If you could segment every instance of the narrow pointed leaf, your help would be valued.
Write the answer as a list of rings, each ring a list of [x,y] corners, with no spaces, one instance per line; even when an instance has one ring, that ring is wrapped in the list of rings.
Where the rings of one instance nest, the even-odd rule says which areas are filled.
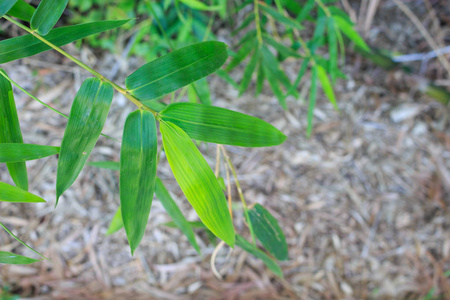
[[[303,7],[302,8],[296,19],[299,23],[306,19],[310,14],[311,10],[314,8],[315,4],[315,0],[307,0]]]
[[[82,38],[118,27],[129,21],[127,20],[119,20],[117,21],[102,21],[64,27],[57,28],[50,31],[45,37],[49,41],[57,46],[62,46]],[[0,64],[31,56],[51,49],[51,47],[45,44],[30,34],[21,36],[0,41]]]
[[[67,6],[68,0],[41,0],[39,5],[33,15],[30,23],[32,29],[37,31],[40,35],[44,36],[48,34],[49,32],[57,22],[61,16],[64,11],[65,7]]]
[[[271,258],[265,253],[247,241],[241,236],[240,235],[236,235],[236,245],[242,248],[242,249],[255,256],[262,260],[267,267],[276,275],[281,278],[283,278],[283,273],[276,261]]]
[[[284,45],[276,41],[270,36],[268,34],[264,34],[263,37],[264,41],[268,44],[270,45],[280,54],[287,57],[291,57],[300,58],[301,56],[299,53],[291,48],[287,47]]]
[[[109,226],[105,235],[107,236],[112,234],[124,227],[123,222],[121,210],[121,208],[119,207],[116,212]]]
[[[302,64],[296,79],[294,83],[288,92],[288,95],[293,95],[293,91],[297,88],[307,69],[309,64],[309,59],[305,59],[302,63]]]
[[[336,76],[338,53],[336,30],[333,18],[328,18],[328,23],[327,21],[328,29],[327,27],[328,34],[329,56],[329,70],[333,83],[336,79]]]
[[[40,261],[43,259],[34,259],[20,255],[8,252],[2,251],[0,251],[0,264],[9,264],[22,265],[29,264]]]
[[[280,13],[276,10],[267,5],[261,3],[260,7],[263,12],[273,17],[276,21],[284,24],[288,26],[289,27],[294,28],[299,30],[303,29],[303,26],[297,21]]]
[[[6,202],[23,203],[35,203],[44,202],[46,201],[37,196],[17,187],[1,182],[0,183],[0,201]]]
[[[270,51],[266,46],[261,47],[261,51],[263,58],[265,68],[271,73],[275,79],[281,82],[286,89],[291,87],[289,86],[291,86],[289,79],[285,73],[280,67],[279,62],[277,59]]]
[[[186,236],[191,244],[200,255],[200,249],[196,241],[194,233],[188,221],[186,220],[181,211],[175,202],[172,198],[160,179],[158,177],[156,180],[156,195],[162,204],[164,208],[169,215],[175,223],[181,230]]]
[[[256,68],[259,57],[259,53],[257,48],[255,50],[249,62],[244,70],[243,76],[240,85],[239,91],[239,95],[242,95],[247,89],[252,79],[252,76]]]
[[[2,0],[0,3],[0,17],[1,17],[7,13],[15,4],[18,1],[16,0]]]
[[[76,179],[84,166],[99,137],[111,105],[113,94],[113,88],[109,83],[105,83],[96,78],[89,78],[84,81],[73,102],[61,146],[57,169],[56,192],[58,200],[63,192],[69,188]]]
[[[244,61],[247,56],[249,56],[253,49],[256,49],[258,45],[257,41],[254,37],[242,44],[241,48],[240,48],[226,68],[226,71],[229,72],[239,65],[240,63]]]
[[[247,147],[262,147],[278,145],[284,142],[286,136],[270,124],[258,118],[237,112],[217,107],[191,103],[175,103],[168,106],[160,115],[163,120],[168,121],[176,125],[189,135],[192,139],[221,144],[233,145]]]
[[[313,66],[311,76],[311,84],[310,88],[309,99],[307,117],[307,134],[308,138],[311,135],[312,131],[313,117],[314,109],[316,101],[316,97],[317,89],[316,90],[317,84],[317,68]]]
[[[165,95],[204,77],[214,72],[221,67],[228,57],[226,44],[214,41],[208,41],[199,43],[174,51],[144,65],[126,78],[126,86],[128,91],[139,100],[150,100]]]
[[[274,94],[277,98],[280,104],[283,109],[287,110],[287,107],[286,98],[281,89],[277,78],[276,75],[271,72],[271,69],[268,68],[267,65],[264,65],[264,73],[266,76],[270,86]]]
[[[163,120],[160,124],[160,129],[162,134],[165,152],[175,178],[180,186],[186,197],[204,224],[218,237],[233,248],[235,241],[235,233],[231,218],[224,195],[212,170],[203,157],[190,138],[184,131],[174,124]]]
[[[335,97],[333,89],[327,75],[325,70],[321,65],[317,65],[317,75],[321,83],[322,88],[325,94],[335,109],[338,110],[338,108]]]
[[[215,74],[220,77],[226,82],[232,86],[236,89],[238,89],[238,85],[230,76],[225,70],[221,69],[219,69]]]
[[[257,204],[252,208],[248,212],[255,235],[262,244],[276,259],[281,260],[288,260],[288,249],[285,237],[283,232],[279,225],[277,220],[271,215],[269,211],[259,204]]]
[[[156,122],[153,114],[147,111],[139,110],[129,114],[125,123],[120,156],[120,180],[119,184],[122,219],[130,246],[132,255],[143,237],[149,216],[155,188],[157,158],[157,141]]]
[[[0,143],[15,143],[22,144],[23,142],[19,121],[14,99],[11,83],[2,76],[0,76]],[[28,181],[26,165],[23,161],[19,163],[7,163],[8,170],[16,186],[24,190],[28,190]],[[1,73],[5,70],[0,69]]]
[[[53,155],[59,153],[59,147],[48,146],[31,144],[13,143],[0,143],[0,163],[4,163],[23,162],[37,159]]]
[[[22,0],[18,0],[14,5],[7,13],[9,15],[17,18],[24,21],[29,22],[30,22],[31,18],[35,11],[35,8],[29,4]]]
[[[333,18],[341,31],[352,41],[359,47],[366,51],[370,52],[371,50],[370,49],[365,42],[354,28],[352,24],[347,22],[345,19],[339,16],[335,15]]]
[[[257,75],[255,91],[255,96],[258,97],[262,90],[263,89],[265,76],[264,71],[263,61],[260,59],[259,61]]]
[[[111,161],[97,161],[95,162],[88,162],[87,165],[95,167],[100,168],[108,169],[118,171],[120,170],[120,164],[119,162]]]
[[[48,258],[43,255],[28,245],[15,235],[3,224],[0,221],[0,227],[1,227],[11,236],[17,241],[25,247],[27,248],[39,256],[40,256],[44,259],[48,260]]]

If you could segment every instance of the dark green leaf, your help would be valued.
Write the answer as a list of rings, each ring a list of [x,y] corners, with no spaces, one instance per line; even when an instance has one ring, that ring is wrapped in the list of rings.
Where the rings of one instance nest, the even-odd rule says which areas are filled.
[[[307,1],[303,7],[302,8],[299,14],[296,19],[299,23],[306,19],[310,14],[311,10],[314,8],[315,4],[315,0],[307,0]]]
[[[334,92],[325,70],[321,65],[317,65],[317,74],[322,86],[322,88],[325,94],[336,110],[338,110],[338,108],[335,97]]]
[[[141,67],[132,74],[126,78],[126,86],[128,91],[134,96],[140,100],[150,100],[165,95],[204,77],[214,72],[223,65],[228,56],[225,43],[210,41],[196,44],[174,51],[159,58]]]
[[[308,68],[309,60],[310,59],[305,59],[302,63],[302,64],[297,77],[294,83],[291,88],[288,92],[289,95],[291,95],[293,94],[292,91],[293,90],[297,88],[307,69]]]
[[[33,15],[35,11],[35,8],[29,4],[22,0],[18,0],[13,7],[9,10],[7,14],[9,15],[17,18],[24,21],[30,22]]]
[[[156,180],[156,195],[162,204],[164,208],[169,215],[175,223],[182,231],[186,236],[191,244],[200,255],[200,249],[196,241],[194,233],[190,225],[187,221],[183,215],[181,211],[164,186],[161,180],[158,177]]]
[[[0,163],[24,162],[26,161],[33,160],[53,155],[59,153],[59,147],[47,146],[31,144],[15,143],[0,143]]]
[[[34,259],[16,254],[8,252],[2,251],[0,251],[0,264],[9,264],[22,265],[29,264],[40,261],[43,259]]]
[[[245,240],[242,236],[238,235],[236,235],[236,245],[240,247],[249,253],[254,255],[263,261],[266,266],[276,275],[281,278],[283,277],[283,274],[281,269],[276,262],[276,261],[271,258],[265,253],[250,243]]]
[[[365,42],[358,33],[354,29],[352,24],[347,22],[346,20],[339,16],[332,16],[340,30],[352,41],[359,47],[366,51],[370,52],[370,49]]]
[[[328,23],[327,21],[328,29],[328,33],[329,55],[329,70],[333,83],[336,79],[337,62],[338,56],[338,49],[337,42],[336,29],[335,27],[333,18],[328,18]]]
[[[315,29],[313,35],[313,39],[308,42],[308,44],[310,48],[312,53],[315,53],[315,50],[323,45],[325,40],[324,38],[325,34],[325,30],[327,23],[327,17],[325,16],[319,16],[317,20]]]
[[[297,21],[280,13],[269,6],[261,3],[260,7],[262,12],[266,13],[273,17],[276,21],[284,24],[288,26],[299,30],[303,29],[303,26]]]
[[[108,169],[118,171],[120,170],[120,164],[119,162],[111,161],[97,161],[95,162],[88,162],[87,165],[95,167],[100,168]]]
[[[264,34],[263,37],[264,41],[268,44],[272,46],[280,54],[287,57],[292,57],[299,58],[301,57],[300,54],[291,48],[287,47],[284,45],[275,41],[272,37],[267,34]]]
[[[149,216],[155,188],[156,171],[157,161],[157,134],[155,117],[150,111],[138,110],[129,114],[125,123],[120,156],[120,181],[119,185],[120,193],[120,199],[123,222],[132,253],[133,254],[143,237]]]
[[[313,117],[314,109],[316,101],[316,97],[317,89],[316,90],[317,82],[317,68],[313,66],[311,76],[311,83],[309,96],[309,100],[307,116],[307,134],[308,138],[311,135],[312,131]]]
[[[278,223],[278,221],[271,215],[269,211],[259,204],[256,204],[253,208],[248,211],[251,222],[254,232],[256,236],[261,242],[265,249],[267,249],[273,256],[279,260],[288,260],[288,250],[287,245],[284,234]]]
[[[0,18],[4,15],[14,6],[17,1],[18,0],[2,0],[0,3]]]
[[[160,124],[160,129],[162,134],[165,152],[175,178],[186,197],[193,207],[204,224],[217,236],[230,246],[234,248],[235,238],[235,233],[230,214],[228,210],[225,197],[212,170],[203,157],[190,138],[184,131],[174,124],[170,122],[162,120]]]
[[[259,60],[259,52],[257,47],[252,55],[250,60],[248,64],[244,70],[243,76],[241,81],[239,91],[239,95],[242,95],[247,89],[252,79],[252,76],[256,68],[258,60]]]
[[[254,38],[248,40],[244,43],[242,45],[236,54],[226,68],[227,72],[229,72],[240,64],[252,51],[252,49],[257,48],[257,40]]]
[[[129,21],[127,20],[119,20],[117,21],[102,21],[64,27],[62,27],[51,30],[45,39],[59,47],[82,38],[118,27]],[[31,56],[51,49],[51,47],[45,44],[30,34],[22,36],[8,39],[0,41],[0,64]]]
[[[109,111],[113,95],[113,89],[111,85],[96,78],[89,78],[84,81],[73,102],[61,146],[59,159],[58,161],[56,187],[57,201],[64,191],[68,189],[76,179],[84,166],[98,139]]]
[[[31,28],[42,36],[47,35],[59,19],[64,11],[65,7],[67,6],[68,0],[41,0],[39,5],[33,15],[31,19]]]
[[[234,35],[244,29],[251,24],[255,19],[255,15],[253,11],[246,16],[239,27],[232,32],[232,35]]]
[[[270,124],[260,119],[237,112],[218,107],[189,103],[175,103],[168,106],[160,115],[163,120],[172,122],[186,132],[192,139],[221,144],[233,145],[247,147],[261,147],[278,145],[284,142],[286,136]]]
[[[116,232],[122,228],[123,226],[124,228],[123,222],[121,210],[121,208],[119,207],[116,212],[105,235],[107,236],[112,234]]]
[[[287,105],[286,101],[285,96],[282,91],[279,84],[278,79],[275,74],[274,75],[265,63],[264,68],[264,73],[266,76],[270,86],[274,94],[277,98],[279,102],[283,109],[287,110]]]
[[[269,71],[271,73],[273,78],[282,83],[284,87],[288,89],[291,85],[289,79],[286,74],[282,71],[279,65],[279,61],[277,59],[268,48],[264,45],[265,46],[261,47],[261,52],[263,57],[264,65],[265,69]],[[266,74],[268,78],[269,78],[269,74]]]
[[[258,66],[257,77],[256,81],[255,94],[256,98],[260,94],[263,88],[265,76],[264,73],[264,69],[263,62],[264,61],[260,60]]]
[[[147,100],[145,101],[141,101],[141,103],[153,110],[157,112],[158,112],[166,108],[167,106],[166,104],[159,101],[160,98],[156,98],[158,99]]]
[[[0,143],[16,143],[21,144],[23,141],[16,108],[11,84],[7,79],[0,75]],[[23,161],[19,163],[7,163],[8,170],[16,186],[24,190],[28,190],[28,181],[26,165]],[[5,72],[2,68],[0,72]]]
[[[44,202],[46,201],[37,196],[17,187],[1,182],[0,183],[0,201],[8,202],[21,203],[33,203]]]

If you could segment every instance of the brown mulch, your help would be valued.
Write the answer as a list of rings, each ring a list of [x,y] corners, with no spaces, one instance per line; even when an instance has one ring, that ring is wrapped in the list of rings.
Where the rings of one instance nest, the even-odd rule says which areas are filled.
[[[432,290],[436,299],[450,299],[450,279],[443,274],[450,269],[450,143],[449,108],[421,95],[417,88],[408,84],[411,76],[400,70],[384,71],[354,53],[349,53],[344,71],[349,78],[339,82],[336,89],[340,111],[336,111],[322,94],[315,109],[314,132],[311,138],[305,138],[307,103],[304,99],[309,86],[307,75],[301,88],[301,100],[288,99],[289,111],[283,111],[268,89],[255,100],[252,89],[239,99],[235,90],[213,75],[210,81],[214,105],[248,113],[270,122],[288,136],[288,140],[279,147],[249,149],[237,147],[227,147],[237,170],[247,203],[261,203],[278,219],[286,234],[290,260],[280,263],[284,273],[284,279],[278,278],[265,268],[261,261],[237,248],[231,252],[226,247],[220,251],[215,264],[224,279],[218,281],[211,271],[210,260],[214,247],[201,232],[197,232],[202,255],[198,255],[179,230],[160,226],[170,220],[159,201],[154,201],[146,234],[136,254],[132,257],[123,231],[106,237],[105,232],[119,204],[117,172],[86,167],[72,187],[63,196],[55,210],[56,157],[27,162],[31,191],[46,199],[48,203],[32,205],[0,203],[0,221],[30,245],[52,260],[25,266],[0,266],[0,286],[6,286],[25,299],[420,299]],[[3,65],[10,76],[38,98],[68,114],[77,88],[90,75],[54,52],[47,53]],[[391,1],[381,1],[366,34],[369,44],[403,53],[427,52],[431,50],[415,27]],[[17,91],[15,96],[25,142],[59,146],[63,135],[66,120]],[[450,22],[445,20],[445,1],[410,1],[405,2],[418,16],[434,38],[445,46],[449,43]],[[103,132],[120,140],[125,117],[135,108],[117,93]],[[166,160],[162,156],[158,173],[189,220],[198,220],[175,182]],[[89,48],[77,49],[69,45],[65,49],[106,74],[119,58],[109,54],[97,57]],[[118,160],[121,145],[101,137],[89,160]],[[423,76],[450,88],[450,78],[437,59],[430,61]],[[0,230],[0,250],[35,256]],[[370,8],[369,1],[349,1],[362,29]],[[120,82],[141,63],[136,59],[123,61],[116,82]],[[200,148],[210,164],[214,166],[216,146],[202,144]],[[238,231],[248,236],[238,204],[234,222]],[[12,183],[5,166],[0,164],[0,181]],[[288,61],[285,70],[293,77],[299,66]],[[412,74],[417,74],[421,63],[411,63]],[[237,193],[233,191],[233,201],[240,203]]]

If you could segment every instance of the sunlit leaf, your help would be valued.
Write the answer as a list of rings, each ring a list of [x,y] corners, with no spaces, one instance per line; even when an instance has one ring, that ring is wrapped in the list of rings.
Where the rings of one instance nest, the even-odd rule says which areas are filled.
[[[11,84],[7,79],[0,75],[0,143],[16,143],[20,144],[23,143],[22,135],[20,127]],[[17,163],[7,163],[8,170],[16,186],[24,190],[28,190],[28,180],[26,166],[24,162]],[[0,69],[1,73],[5,70]]]
[[[111,85],[96,78],[89,78],[84,81],[73,102],[62,142],[58,161],[56,187],[57,201],[64,191],[68,189],[76,179],[84,166],[99,137],[111,105],[113,94],[113,89]]]
[[[24,162],[26,161],[33,160],[53,155],[59,153],[59,147],[48,146],[31,144],[15,143],[0,143],[0,163]]]
[[[186,132],[192,139],[221,144],[234,145],[246,147],[262,147],[278,145],[284,142],[286,136],[270,124],[260,119],[248,115],[218,107],[189,103],[175,103],[168,106],[160,115],[163,120],[168,121],[176,125]]]
[[[217,5],[213,6],[209,6],[202,2],[198,0],[177,0],[188,6],[192,8],[197,10],[208,11],[217,11],[221,9],[221,6]]]
[[[0,17],[1,17],[7,13],[15,4],[18,1],[16,0],[2,0],[0,3]]]
[[[204,77],[214,72],[223,65],[228,56],[225,43],[209,41],[192,45],[172,52],[142,66],[132,74],[126,78],[126,86],[128,91],[139,100],[150,100],[165,95]]]
[[[0,251],[0,264],[9,264],[22,265],[29,264],[40,261],[43,259],[34,259],[20,255],[8,252],[2,251]]]
[[[164,186],[161,180],[158,177],[156,180],[156,195],[162,204],[164,208],[169,215],[175,223],[181,230],[186,236],[191,244],[200,255],[200,249],[196,241],[194,233],[188,221],[186,220],[181,211]]]
[[[276,275],[281,278],[283,277],[283,273],[276,261],[271,258],[265,253],[247,241],[241,236],[240,235],[236,235],[236,245],[240,247],[244,250],[254,255],[263,261],[266,266]]]
[[[333,18],[335,21],[340,30],[352,41],[359,47],[366,51],[370,52],[371,50],[370,49],[365,42],[358,33],[354,29],[352,24],[347,22],[347,21],[340,16],[335,15]]]
[[[120,155],[120,182],[119,184],[122,219],[130,246],[132,255],[143,237],[149,216],[155,188],[156,171],[157,161],[157,139],[156,122],[154,116],[150,111],[138,110],[129,114],[125,123],[122,143]]]
[[[116,212],[109,226],[105,235],[110,235],[116,232],[122,228],[124,227],[123,222],[121,210],[121,208],[119,207]]]
[[[31,19],[34,12],[35,12],[35,8],[26,2],[22,0],[18,0],[14,5],[7,13],[9,15],[17,18],[24,21],[30,22]]]
[[[335,97],[334,92],[325,70],[321,65],[317,65],[317,75],[321,83],[322,88],[325,94],[336,110],[338,110],[338,108]]]
[[[269,211],[259,204],[257,204],[252,208],[248,212],[254,232],[256,236],[261,242],[265,249],[267,249],[273,256],[279,260],[288,260],[288,250],[286,240],[283,232],[279,225],[277,220],[271,215]]]
[[[57,28],[50,31],[44,38],[57,46],[62,46],[82,38],[118,27],[129,21],[127,20],[119,20],[117,21],[102,21],[64,27]],[[0,64],[31,56],[51,49],[51,47],[45,44],[29,33],[28,35],[21,36],[0,41]]]
[[[59,19],[64,11],[65,7],[67,6],[68,0],[41,0],[39,5],[33,15],[30,22],[31,28],[41,35],[43,36],[47,35]]]
[[[203,157],[190,138],[184,131],[174,124],[163,120],[160,124],[160,129],[162,134],[165,152],[175,178],[186,197],[193,207],[202,221],[217,237],[221,238],[224,242],[233,247],[235,240],[235,233],[230,214],[228,210],[226,200],[224,195],[212,170]]]
[[[45,200],[37,196],[17,187],[1,182],[0,183],[0,201],[6,202],[23,203],[32,203],[45,202]]]

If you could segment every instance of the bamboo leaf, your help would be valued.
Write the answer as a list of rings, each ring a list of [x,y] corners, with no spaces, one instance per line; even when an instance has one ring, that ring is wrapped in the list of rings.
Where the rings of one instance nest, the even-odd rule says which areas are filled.
[[[134,96],[140,100],[150,100],[165,95],[204,77],[214,72],[221,67],[226,60],[228,56],[225,43],[209,41],[195,44],[172,52],[142,66],[132,74],[126,78],[126,86],[128,91]]]
[[[168,106],[165,110],[160,113],[161,118],[165,121],[169,121],[179,127],[193,139],[220,144],[233,145],[247,147],[262,147],[278,145],[284,142],[286,136],[270,124],[258,118],[222,108],[191,103],[175,103]]]
[[[261,3],[260,7],[263,12],[273,17],[276,21],[284,24],[288,26],[299,30],[303,29],[303,26],[297,21],[280,13],[276,10],[265,4]]]
[[[212,170],[205,160],[188,135],[176,125],[170,122],[162,120],[160,124],[160,128],[162,135],[165,152],[175,178],[186,197],[202,221],[217,237],[221,238],[224,242],[233,247],[235,242],[235,233],[230,214],[228,210],[225,197]]]
[[[262,60],[260,60],[258,66],[257,77],[256,82],[255,93],[255,97],[259,96],[263,88],[265,76],[264,72],[264,68]]]
[[[285,237],[283,232],[279,225],[277,220],[271,215],[269,211],[259,204],[256,204],[253,208],[248,211],[251,222],[254,232],[256,236],[261,242],[265,249],[267,249],[276,259],[281,260],[288,260],[288,249]]]
[[[1,182],[0,183],[0,201],[6,202],[21,203],[35,203],[44,202],[46,201],[37,196],[17,187]]]
[[[317,65],[317,75],[320,81],[325,94],[336,110],[338,110],[338,107],[336,101],[334,92],[332,87],[325,70],[321,65]]]
[[[21,244],[39,256],[40,256],[44,259],[48,260],[48,258],[47,258],[43,255],[28,245],[15,235],[3,224],[0,221],[0,227],[1,227],[11,236]]]
[[[311,83],[309,96],[309,100],[307,116],[307,134],[308,138],[310,136],[312,132],[313,116],[314,109],[316,101],[316,95],[317,91],[316,87],[317,83],[317,68],[313,66],[311,76]]]
[[[16,254],[10,252],[0,251],[0,264],[7,264],[22,265],[29,264],[40,261],[43,259],[34,259],[20,255]]]
[[[119,207],[116,212],[109,226],[105,235],[107,236],[112,234],[116,232],[122,228],[123,226],[124,228],[123,222],[121,210],[121,208]]]
[[[287,110],[287,105],[286,101],[285,96],[282,91],[279,84],[278,79],[275,74],[271,71],[271,69],[267,67],[267,64],[264,64],[264,73],[266,76],[270,86],[274,94],[277,98],[279,102],[283,109]]]
[[[261,49],[265,69],[269,71],[272,75],[272,77],[278,81],[280,81],[286,89],[290,88],[291,85],[289,79],[286,74],[282,71],[280,67],[279,62],[277,59],[268,48],[264,45]],[[269,77],[267,73],[267,77]]]
[[[195,93],[200,101],[200,103],[207,105],[212,105],[211,95],[207,79],[203,78],[192,84],[194,89]]]
[[[31,28],[42,36],[46,36],[57,22],[63,13],[66,6],[67,6],[68,0],[41,0],[38,6],[31,19]]]
[[[238,85],[230,76],[225,70],[221,69],[219,69],[215,74],[220,77],[226,82],[232,86],[236,89],[238,89]]]
[[[15,4],[7,13],[9,15],[17,18],[24,21],[29,22],[30,22],[31,19],[35,11],[35,8],[26,2],[22,0],[18,0]]]
[[[58,46],[62,46],[82,38],[118,27],[129,21],[127,20],[119,20],[117,21],[102,21],[64,27],[57,28],[50,31],[45,38],[50,42]],[[51,49],[51,47],[45,44],[30,34],[21,36],[0,41],[0,64],[31,56]]]
[[[0,163],[8,163],[23,162],[37,159],[53,155],[59,153],[59,147],[47,146],[31,144],[13,143],[0,143]]]
[[[335,27],[333,18],[327,18],[328,22],[327,23],[328,27],[327,29],[328,33],[329,55],[329,70],[333,83],[336,79],[337,62],[338,56],[338,49],[337,42],[336,29]]]
[[[244,61],[247,56],[252,52],[252,49],[257,48],[257,40],[254,38],[250,39],[249,39],[244,43],[242,45],[231,61],[226,68],[226,71],[229,72],[236,67],[243,61]]]
[[[288,95],[293,95],[293,90],[295,90],[298,86],[306,71],[308,67],[309,63],[309,59],[305,59],[302,63],[302,64],[296,79],[294,83],[288,92]]]
[[[15,143],[22,144],[23,142],[19,121],[14,99],[12,87],[10,82],[2,76],[0,76],[0,143]],[[8,163],[7,166],[9,172],[16,186],[24,190],[28,190],[28,181],[26,165],[23,161],[19,163]],[[2,68],[0,72],[5,72]]]
[[[125,123],[120,158],[120,180],[119,185],[121,209],[123,222],[132,253],[133,254],[143,237],[149,216],[155,188],[156,171],[157,161],[157,141],[156,122],[152,113],[142,110],[138,110],[129,114]]]
[[[164,208],[169,215],[175,223],[181,230],[186,236],[191,244],[200,255],[200,249],[196,241],[194,233],[188,221],[186,220],[181,211],[164,186],[161,180],[158,177],[156,180],[156,195],[162,204]]]
[[[221,9],[221,6],[217,5],[213,6],[209,6],[198,0],[177,0],[188,6],[194,9],[204,11],[217,11]]]
[[[95,162],[88,162],[87,165],[94,167],[108,169],[118,171],[120,170],[120,164],[119,162],[109,161],[99,161]]]
[[[252,76],[256,68],[258,60],[259,60],[259,53],[258,48],[256,48],[248,64],[244,70],[244,71],[240,85],[239,92],[239,96],[241,96],[247,89],[252,79]]]
[[[334,14],[333,18],[335,21],[340,30],[352,41],[359,47],[366,51],[371,52],[370,48],[369,48],[365,42],[358,33],[359,32],[355,31],[352,24],[347,22],[345,19],[340,16]]]
[[[303,7],[302,8],[296,19],[298,22],[302,22],[304,20],[309,16],[312,9],[314,8],[315,4],[315,0],[307,0],[307,1]]]
[[[4,15],[16,4],[17,0],[2,0],[0,3],[0,18]]]
[[[73,102],[67,125],[65,131],[61,144],[60,154],[58,162],[56,186],[57,202],[62,193],[69,188],[78,176],[86,162],[98,139],[109,111],[113,95],[113,88],[109,83],[105,83],[96,78],[89,78],[84,81]]]
[[[283,278],[283,273],[276,261],[271,258],[265,253],[247,241],[241,236],[240,235],[236,235],[236,245],[240,247],[249,253],[254,255],[263,261],[266,266],[276,275],[281,278]]]
[[[290,57],[300,58],[301,56],[300,54],[291,48],[287,47],[284,45],[275,41],[272,37],[267,34],[263,34],[263,38],[266,43],[270,45],[280,54],[287,57],[292,56]]]

